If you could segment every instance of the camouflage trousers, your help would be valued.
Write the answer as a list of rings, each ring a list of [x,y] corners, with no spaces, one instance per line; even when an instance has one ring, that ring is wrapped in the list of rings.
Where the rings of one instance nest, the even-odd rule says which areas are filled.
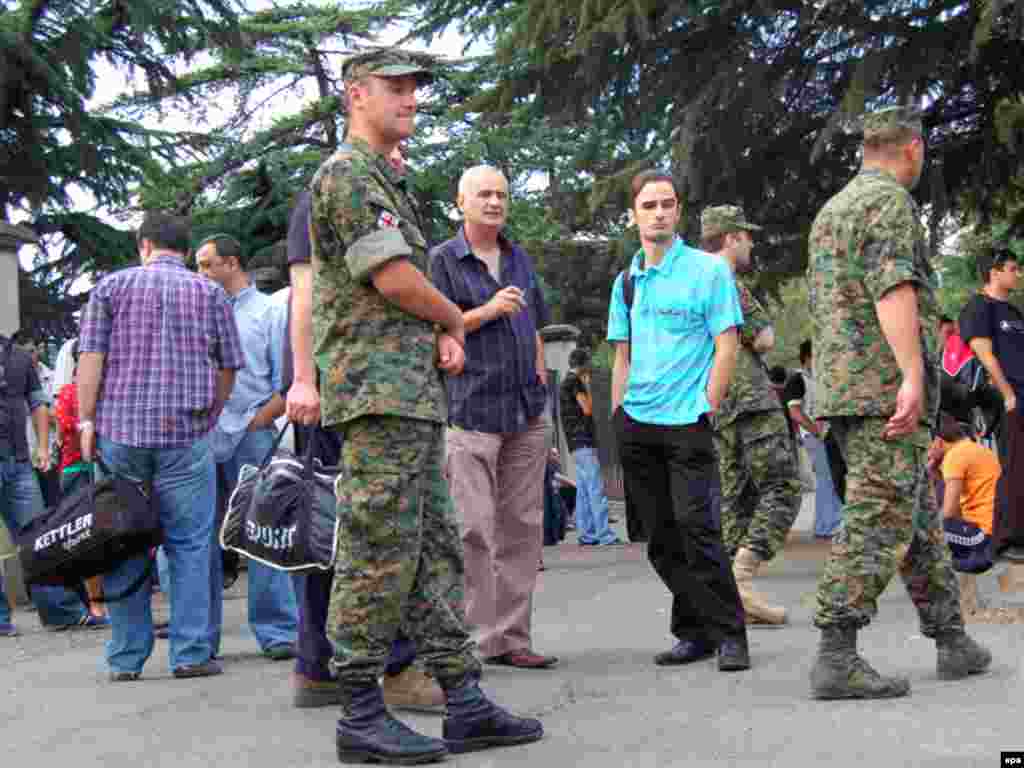
[[[847,491],[841,527],[833,540],[832,548],[819,584],[814,624],[820,628],[842,625],[866,626],[877,611],[877,601],[897,569],[918,612],[922,634],[933,638],[938,631],[957,629],[963,626],[959,603],[959,590],[924,460],[929,437],[926,428],[898,440],[884,441],[881,437],[886,419],[864,417],[842,417],[829,419],[847,466]]]
[[[786,418],[781,410],[745,414],[714,433],[721,482],[721,525],[724,548],[731,559],[741,547],[751,549],[764,561],[772,559],[782,547],[799,511],[803,488]]]
[[[446,482],[442,476],[443,425],[430,422],[396,417],[366,416],[343,426],[342,469],[336,488],[339,523],[338,554],[327,619],[327,631],[335,649],[334,665],[342,682],[357,685],[377,680],[384,672],[391,645],[399,628],[416,644],[417,656],[438,680],[455,679],[480,670],[464,618],[464,568],[460,536]]]

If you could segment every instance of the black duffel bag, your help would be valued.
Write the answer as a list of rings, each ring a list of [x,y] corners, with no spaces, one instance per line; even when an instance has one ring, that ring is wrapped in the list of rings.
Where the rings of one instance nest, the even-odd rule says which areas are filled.
[[[290,425],[285,425],[275,439],[274,444],[261,466],[242,465],[236,487],[230,497],[220,536],[221,547],[276,569],[296,573],[333,570],[337,552],[337,520],[335,494],[335,483],[340,473],[339,467],[326,467],[314,458],[315,440],[308,440],[301,460],[287,450],[278,450],[281,439]]]
[[[113,473],[97,458],[97,463],[106,476],[82,487],[63,498],[57,506],[49,509],[18,534],[19,556],[25,580],[29,585],[62,586],[82,593],[84,579],[110,572],[124,561],[147,553],[162,542],[163,534],[151,487],[148,483]],[[136,592],[153,572],[153,557],[148,566],[138,579],[119,594],[104,594],[102,602],[114,602]]]

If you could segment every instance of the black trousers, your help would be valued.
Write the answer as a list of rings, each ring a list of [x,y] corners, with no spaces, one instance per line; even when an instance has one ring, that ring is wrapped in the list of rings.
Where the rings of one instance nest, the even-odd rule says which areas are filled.
[[[648,542],[648,537],[643,525],[643,521],[636,504],[630,494],[628,485],[624,484],[624,495],[627,537],[631,543]]]
[[[1024,416],[1018,406],[1014,411],[1004,414],[999,430],[998,438],[1002,468],[1002,474],[997,485],[997,500],[994,512],[993,540],[995,552],[1000,553],[1008,547],[1024,547]]]
[[[720,523],[720,483],[710,427],[704,416],[696,425],[663,426],[636,422],[620,407],[613,416],[623,468],[626,491],[634,502],[648,537],[648,559],[673,597],[670,631],[679,639],[703,639],[715,643],[727,636],[739,636],[745,632],[745,616],[728,557],[722,542]]]

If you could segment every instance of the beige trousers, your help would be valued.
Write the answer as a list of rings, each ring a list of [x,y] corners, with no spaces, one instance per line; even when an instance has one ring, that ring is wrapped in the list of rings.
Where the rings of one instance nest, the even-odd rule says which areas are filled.
[[[483,656],[490,657],[531,647],[532,600],[543,542],[543,485],[545,464],[551,438],[551,422],[543,415],[528,423],[525,430],[515,433],[496,434],[450,428],[446,432],[446,465],[450,489],[460,527],[465,563],[466,618],[475,630],[476,638]]]

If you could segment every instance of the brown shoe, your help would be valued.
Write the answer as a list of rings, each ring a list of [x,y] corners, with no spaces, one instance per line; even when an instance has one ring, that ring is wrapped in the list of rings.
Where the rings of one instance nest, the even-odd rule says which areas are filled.
[[[340,688],[338,681],[334,680],[321,681],[312,679],[298,673],[292,675],[294,692],[293,701],[295,708],[317,708],[340,705],[341,701]]]
[[[446,710],[446,699],[443,691],[434,679],[413,665],[409,665],[396,676],[384,675],[382,686],[385,705],[391,709],[407,710],[435,714],[444,714]]]
[[[525,669],[546,669],[554,666],[559,662],[557,657],[538,654],[529,649],[518,650],[486,658],[485,662],[489,664],[514,667]]]
[[[174,669],[172,673],[175,678],[182,679],[221,675],[223,671],[220,665],[212,658],[205,662],[198,664],[181,666]]]

